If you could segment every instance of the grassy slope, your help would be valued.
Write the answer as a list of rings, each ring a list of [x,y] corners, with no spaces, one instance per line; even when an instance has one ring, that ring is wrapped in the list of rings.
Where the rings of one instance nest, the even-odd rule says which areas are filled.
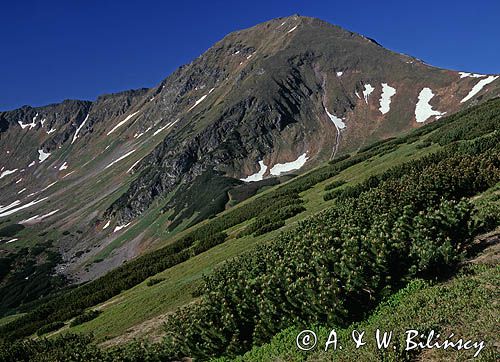
[[[229,240],[187,261],[154,276],[153,278],[162,278],[166,280],[149,288],[146,281],[129,290],[125,291],[99,306],[104,312],[95,319],[76,327],[65,329],[74,332],[92,332],[98,340],[102,341],[129,333],[130,336],[139,337],[150,334],[155,335],[161,328],[161,317],[157,323],[149,324],[148,320],[157,319],[162,315],[173,311],[180,306],[193,300],[191,293],[201,281],[202,275],[210,273],[217,265],[242,253],[263,242],[270,240],[281,231],[294,225],[297,221],[324,209],[331,203],[323,200],[324,186],[335,180],[344,180],[351,184],[358,183],[371,175],[379,173],[390,167],[413,158],[417,158],[439,148],[434,146],[417,150],[416,144],[404,144],[394,151],[385,155],[375,157],[345,170],[338,175],[322,182],[301,194],[305,202],[306,211],[288,220],[283,228],[258,237],[248,236],[240,238],[234,238],[235,234],[251,221],[247,221],[228,230]],[[112,343],[126,341],[128,337],[115,339]]]
[[[474,341],[485,341],[485,347],[479,355],[477,360],[486,361],[494,361],[500,358],[499,351],[493,346],[499,341],[496,332],[498,327],[498,301],[500,282],[500,268],[498,256],[500,247],[498,243],[488,249],[477,261],[462,268],[456,277],[450,280],[432,285],[421,280],[414,280],[406,287],[381,304],[367,320],[344,329],[336,329],[341,350],[324,352],[324,348],[331,328],[323,327],[311,327],[318,335],[318,344],[311,352],[302,352],[295,347],[295,338],[302,328],[288,328],[274,337],[270,343],[255,348],[236,360],[241,361],[354,361],[403,361],[416,359],[426,361],[456,361],[469,360],[475,352],[432,349],[410,355],[402,353],[405,347],[405,330],[414,329],[424,333],[434,330],[442,335],[441,341],[453,333],[458,337],[449,339],[455,342],[460,337]],[[378,327],[382,331],[393,331],[393,344],[386,350],[377,350],[374,337]],[[359,349],[355,348],[351,338],[351,334],[354,329],[365,332],[367,344]],[[219,362],[229,360],[220,358]]]

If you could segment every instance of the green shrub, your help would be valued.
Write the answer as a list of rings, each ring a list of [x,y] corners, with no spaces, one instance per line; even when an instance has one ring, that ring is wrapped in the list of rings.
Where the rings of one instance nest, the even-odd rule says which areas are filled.
[[[25,228],[23,225],[19,224],[10,224],[0,229],[0,237],[10,237],[14,236],[19,232]]]
[[[70,326],[73,327],[84,323],[94,319],[102,313],[102,311],[98,310],[90,310],[78,316],[77,316],[71,321]]]
[[[37,335],[40,336],[50,332],[55,331],[61,328],[65,325],[64,322],[59,321],[55,321],[57,322],[54,322],[44,325],[37,330]]]
[[[345,184],[347,182],[343,180],[337,180],[330,183],[325,186],[325,191],[327,191],[335,189]]]

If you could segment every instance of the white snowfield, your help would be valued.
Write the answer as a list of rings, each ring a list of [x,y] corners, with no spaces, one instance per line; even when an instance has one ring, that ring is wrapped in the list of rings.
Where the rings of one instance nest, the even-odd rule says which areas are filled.
[[[29,127],[30,130],[36,126],[36,120],[38,116],[38,112],[33,118],[31,123],[25,124],[21,122],[23,121],[18,121],[18,124],[22,127],[20,128],[24,129],[28,127]]]
[[[133,117],[141,111],[137,111],[129,115],[123,120],[120,122],[107,133],[107,135],[109,135],[116,131],[117,129],[127,122]]]
[[[134,150],[130,151],[117,159],[112,162],[105,167],[105,169],[106,169],[112,166],[118,162],[124,159],[136,151],[135,148]]]
[[[149,127],[145,130],[141,132],[137,133],[134,134],[134,138],[139,138],[143,135],[148,132],[153,128],[151,126]]]
[[[63,179],[69,176],[75,172],[75,170],[72,171],[66,174],[62,177]]]
[[[420,123],[425,122],[429,118],[433,116],[440,117],[447,113],[445,112],[441,112],[433,109],[429,102],[434,96],[433,92],[430,88],[424,87],[421,91],[418,97],[418,101],[416,105],[415,111],[416,121]]]
[[[0,175],[0,179],[4,178],[4,177],[14,173],[18,170],[17,168],[12,170],[7,170],[3,171]]]
[[[140,159],[135,162],[127,171],[127,173],[130,173],[135,167],[142,159],[141,157]]]
[[[131,224],[129,223],[128,223],[124,225],[116,226],[113,231],[114,232],[116,232],[124,228],[125,228]]]
[[[38,150],[39,156],[39,162],[41,163],[45,161],[51,154],[52,153],[47,153],[42,150]]]
[[[240,179],[241,181],[248,182],[254,182],[263,180],[264,175],[267,170],[268,167],[265,165],[263,160],[261,160],[258,162],[260,166],[260,170],[258,172],[251,175],[245,178]]]
[[[165,126],[161,127],[154,132],[153,135],[154,136],[155,136],[161,132],[168,127],[169,127],[170,123],[167,123]]]
[[[346,127],[346,126],[342,119],[330,113],[329,112],[327,108],[325,106],[325,110],[327,114],[330,119],[334,124],[338,131],[341,129],[347,128]]]
[[[295,161],[293,161],[286,163],[280,164],[276,164],[271,168],[270,173],[275,176],[279,176],[280,174],[288,172],[294,170],[300,169],[306,162],[308,160],[307,153],[304,153],[298,157]]]
[[[10,209],[20,204],[22,202],[19,200],[17,200],[8,205],[4,206],[0,206],[0,213]]]
[[[484,77],[487,75],[479,74],[464,72],[459,72],[460,78],[465,78],[469,77],[474,78],[479,78]]]
[[[62,171],[68,168],[68,166],[67,162],[65,162],[59,167],[59,171]]]
[[[30,218],[23,220],[19,222],[21,224],[38,223],[51,216],[58,212],[61,209],[57,209],[55,210],[43,215],[36,215]]]
[[[481,79],[472,89],[466,97],[461,100],[461,104],[469,100],[482,90],[484,86],[485,86],[491,83],[496,80],[499,76],[490,76],[485,79]]]
[[[4,212],[0,213],[0,217],[3,217],[11,215],[17,212],[30,207],[39,203],[47,199],[48,199],[48,197],[44,197],[44,198],[39,199],[20,206],[16,208],[10,209]]]
[[[31,129],[36,126],[36,123],[31,123],[25,124],[21,122],[23,121],[18,121],[18,124],[22,127],[20,128],[24,129],[28,127],[30,127],[30,129]]]
[[[208,95],[209,94],[206,94],[204,95],[196,101],[194,105],[189,108],[188,111],[192,110],[194,108],[204,100]]]
[[[375,88],[372,87],[371,84],[365,84],[363,92],[364,99],[367,104],[368,104],[368,99],[370,95],[374,90]]]
[[[380,100],[380,107],[379,109],[382,114],[387,114],[390,110],[391,99],[396,93],[396,89],[390,86],[386,83],[382,83],[382,92]]]
[[[38,192],[43,192],[47,190],[53,186],[58,182],[56,181],[51,183],[41,190]]]
[[[180,119],[176,119],[174,122],[168,123],[163,127],[160,128],[154,132],[153,136],[157,135],[158,134],[165,129],[168,129],[174,126]]]
[[[73,144],[76,140],[78,137],[80,131],[83,127],[87,121],[89,117],[89,114],[87,114],[86,118],[84,120],[79,126],[76,131],[73,137],[71,144]]]

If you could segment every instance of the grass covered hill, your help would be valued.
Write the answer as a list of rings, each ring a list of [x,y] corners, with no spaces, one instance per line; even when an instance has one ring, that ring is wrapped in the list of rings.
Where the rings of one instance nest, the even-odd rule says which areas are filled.
[[[277,186],[273,186],[213,218],[193,226],[164,247],[129,262],[98,279],[43,301],[0,327],[3,342],[0,352],[0,360],[117,360],[175,360],[188,357],[203,361],[215,358],[254,360],[330,360],[333,355],[316,350],[306,355],[293,349],[294,334],[304,328],[315,328],[322,337],[333,326],[346,336],[355,325],[371,331],[379,325],[401,330],[409,328],[428,330],[455,331],[485,340],[487,345],[480,355],[484,361],[493,361],[498,355],[494,323],[498,315],[498,306],[491,302],[498,299],[498,264],[485,254],[473,265],[463,264],[478,254],[477,237],[500,226],[500,100],[495,99],[416,130],[403,137],[389,139],[333,161]],[[469,354],[433,351],[405,352],[397,344],[395,350],[382,354],[370,348],[343,351],[345,360],[467,359]],[[127,334],[137,337],[159,336],[157,343],[131,342]],[[107,340],[117,347],[105,348],[97,344]],[[48,338],[32,340],[35,334]]]

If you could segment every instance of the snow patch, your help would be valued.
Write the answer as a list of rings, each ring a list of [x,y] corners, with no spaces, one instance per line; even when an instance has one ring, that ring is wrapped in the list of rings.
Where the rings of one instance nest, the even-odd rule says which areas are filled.
[[[127,116],[124,120],[120,122],[111,130],[107,133],[108,136],[114,132],[120,127],[127,122],[133,117],[141,111],[137,111]]]
[[[380,107],[379,109],[382,114],[386,114],[390,111],[391,97],[395,95],[396,93],[396,89],[390,86],[386,83],[382,83],[382,92],[380,100]]]
[[[130,155],[136,151],[135,149],[131,151],[120,157],[106,166],[105,169],[106,169],[112,166],[118,162],[122,160]]]
[[[0,175],[0,179],[2,179],[2,178],[11,174],[15,173],[18,169],[17,168],[12,170],[7,170],[3,171]]]
[[[35,165],[36,163],[36,161],[32,161],[28,166],[29,168]]]
[[[337,77],[341,77],[343,74],[343,72],[341,71],[337,72],[336,73]]]
[[[18,121],[18,124],[22,127],[20,128],[24,129],[28,127],[30,127],[30,129],[34,127],[35,126],[37,125],[32,123],[25,124],[21,121]]]
[[[20,183],[23,179],[21,178],[14,183],[16,184]]]
[[[6,244],[14,242],[20,239],[16,238],[13,238],[15,239],[12,239],[6,242]]]
[[[62,177],[63,179],[74,173],[76,171],[72,171],[68,173]]]
[[[30,202],[26,204],[13,209],[8,210],[4,212],[0,213],[0,217],[3,217],[11,215],[17,212],[30,207],[39,203],[47,199],[48,199],[48,197],[44,197],[44,198],[34,201]]]
[[[36,223],[40,222],[49,217],[53,215],[59,211],[61,209],[57,209],[44,215],[36,215],[30,218],[23,220],[19,222],[21,224]]]
[[[106,224],[104,225],[103,230],[109,227],[110,226],[111,220],[108,220]]]
[[[87,121],[89,117],[89,114],[87,114],[86,118],[84,120],[77,129],[73,137],[71,144],[73,144],[76,140],[80,131]]]
[[[44,192],[45,191],[57,183],[57,181],[53,182],[41,190],[40,192]]]
[[[465,78],[469,77],[474,78],[479,78],[484,77],[487,75],[479,74],[464,72],[459,72],[460,78]]]
[[[275,176],[279,176],[280,174],[299,169],[305,164],[308,159],[308,158],[304,152],[303,154],[298,157],[295,161],[293,161],[286,163],[280,164],[276,164],[271,168],[270,173]]]
[[[461,104],[469,100],[482,90],[484,86],[491,83],[496,80],[499,76],[490,76],[485,79],[480,80],[472,89],[466,97],[461,100]]]
[[[125,228],[131,224],[129,223],[128,223],[124,225],[116,226],[113,231],[114,232],[116,232],[124,228]]]
[[[374,89],[370,84],[366,84],[364,87],[363,94],[365,102],[368,104],[368,99],[370,95],[374,90]]]
[[[59,167],[59,171],[62,171],[68,168],[68,166],[67,162],[65,162]]]
[[[334,124],[338,131],[340,131],[340,129],[342,129],[346,128],[346,126],[342,119],[330,113],[329,112],[325,106],[325,110],[327,114],[330,119]]]
[[[50,134],[56,131],[56,129],[52,128],[48,131],[47,130],[47,134]]]
[[[142,158],[138,160],[127,170],[127,173],[131,173],[129,172],[132,171],[137,164],[142,160]]]
[[[161,127],[154,132],[153,135],[154,136],[155,136],[168,127],[170,125],[169,123],[165,125],[166,126]]]
[[[39,162],[41,163],[45,161],[51,154],[52,153],[47,153],[42,150],[38,150],[39,156]]]
[[[418,101],[416,105],[415,111],[416,121],[420,123],[426,121],[429,117],[436,116],[441,116],[447,113],[445,112],[441,112],[432,109],[432,107],[428,102],[433,98],[434,94],[430,88],[425,87],[421,91],[418,97]]]
[[[22,202],[19,200],[17,200],[8,205],[4,206],[0,206],[0,212],[3,212],[20,204]]]
[[[163,127],[162,127],[155,131],[153,135],[155,136],[156,135],[162,131],[166,128],[170,128],[177,123],[180,119],[176,119],[174,122],[168,123]],[[212,89],[213,91],[213,88]]]
[[[360,98],[361,100],[361,98],[358,92],[356,91],[355,90],[355,94],[359,100]]]
[[[263,160],[262,160],[258,162],[260,166],[260,170],[258,172],[251,175],[245,178],[240,179],[241,181],[248,182],[252,182],[259,181],[263,180],[263,177],[265,173],[267,170],[267,166],[265,165]]]
[[[294,29],[295,31],[298,26],[297,24],[296,26],[289,30],[287,33],[290,33],[294,31]]]
[[[187,110],[189,111],[191,110],[204,100],[208,95],[209,94],[206,94],[204,95],[196,101],[194,105],[190,108]]]
[[[22,121],[18,121],[18,124],[22,127],[20,128],[24,129],[28,127],[29,127],[30,130],[36,126],[36,120],[38,116],[38,112],[33,118],[31,123],[27,123],[27,124],[22,123]]]

